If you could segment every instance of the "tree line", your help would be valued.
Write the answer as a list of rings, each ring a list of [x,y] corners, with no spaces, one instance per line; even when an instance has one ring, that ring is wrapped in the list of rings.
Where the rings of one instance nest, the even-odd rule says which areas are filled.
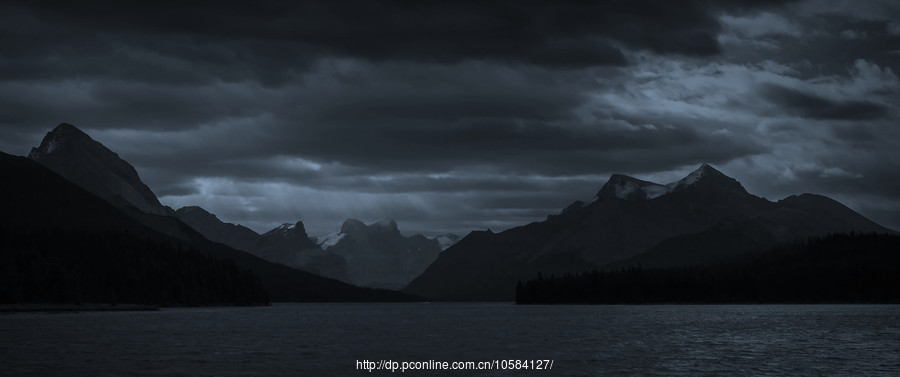
[[[0,227],[0,304],[49,303],[76,304],[82,303],[137,304],[163,306],[234,305],[268,304],[269,298],[258,276],[250,270],[239,268],[232,260],[218,258],[191,248],[129,234],[126,230],[95,233],[61,230],[26,230]]]
[[[520,304],[622,304],[669,303],[900,303],[900,236],[893,234],[871,234],[849,233],[810,238],[790,244],[783,245],[740,261],[703,266],[645,269],[639,265],[612,271],[597,270],[559,276],[544,276],[539,273],[535,279],[517,283],[516,302]]]

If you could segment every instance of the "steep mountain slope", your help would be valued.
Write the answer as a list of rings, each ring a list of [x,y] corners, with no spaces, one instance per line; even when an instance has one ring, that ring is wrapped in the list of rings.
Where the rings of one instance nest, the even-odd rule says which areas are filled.
[[[442,250],[440,242],[435,239],[429,239],[421,235],[406,237],[402,236],[394,220],[367,225],[356,219],[348,219],[343,224],[339,232],[319,239],[320,245],[328,252],[340,255],[346,260],[349,280],[357,285],[395,289],[402,288],[434,261]]]
[[[547,220],[511,229],[500,233],[474,232],[444,252],[425,272],[410,283],[404,291],[435,300],[512,300],[516,281],[534,278],[538,271],[548,274],[573,272],[618,265],[610,263],[626,260],[630,263],[640,263],[645,256],[648,262],[670,265],[713,262],[747,252],[747,245],[765,246],[798,238],[838,231],[889,231],[839,204],[821,196],[803,195],[774,203],[748,193],[738,181],[705,164],[683,179],[664,185],[616,174],[600,189],[594,202],[587,204],[576,202],[557,215],[548,216]]]
[[[62,123],[46,134],[39,147],[32,148],[29,158],[45,166],[94,194],[120,207],[133,207],[150,214],[169,215],[173,213],[172,209],[161,204],[153,193],[140,179],[135,169],[116,154],[74,126],[66,123]]]
[[[174,216],[189,225],[205,237],[212,241],[219,242],[240,250],[248,251],[253,249],[257,241],[259,234],[249,228],[239,225],[223,222],[215,215],[198,206],[188,206],[177,209]]]
[[[893,233],[893,231],[881,227],[836,201],[824,196],[812,194],[802,194],[788,197],[779,201],[770,209],[752,218],[729,218],[700,233],[676,236],[666,240],[647,251],[632,257],[605,265],[603,269],[615,269],[636,266],[659,268],[693,265],[704,265],[731,261],[775,247],[778,243],[815,236],[852,231],[872,231],[882,233]]]
[[[74,231],[98,233],[119,230],[141,235],[145,235],[154,233],[105,201],[62,177],[58,174],[29,159],[0,152],[0,166],[5,180],[0,186],[0,222],[7,227],[17,229],[49,229],[62,228]]]
[[[639,266],[645,268],[659,268],[713,264],[741,260],[752,254],[767,250],[777,245],[779,239],[757,219],[743,218],[726,219],[707,230],[697,233],[674,236],[665,240],[654,246],[647,251],[631,257],[601,266],[605,270],[615,270]]]

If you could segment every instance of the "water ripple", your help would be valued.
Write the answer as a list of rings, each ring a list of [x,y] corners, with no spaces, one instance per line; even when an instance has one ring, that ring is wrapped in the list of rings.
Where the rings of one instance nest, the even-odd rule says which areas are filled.
[[[467,371],[452,374],[494,376],[526,375],[583,376],[610,375],[853,375],[890,376],[900,374],[900,307],[879,305],[687,306],[516,306],[508,304],[287,304],[256,308],[173,309],[156,312],[112,312],[49,314],[27,313],[0,316],[0,358],[4,375],[31,376],[278,376],[313,375],[339,376],[362,375],[365,371],[356,370],[355,360],[439,361],[484,361],[498,359],[554,359],[554,371]]]

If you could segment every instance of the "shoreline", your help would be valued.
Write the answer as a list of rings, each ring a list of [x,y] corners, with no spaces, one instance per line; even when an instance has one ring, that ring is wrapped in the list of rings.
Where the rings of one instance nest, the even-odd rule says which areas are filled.
[[[96,303],[72,304],[63,304],[41,303],[39,304],[8,304],[0,305],[0,313],[40,312],[50,312],[54,313],[65,312],[83,312],[126,311],[158,311],[159,307],[150,305],[132,304],[116,304],[116,305]]]

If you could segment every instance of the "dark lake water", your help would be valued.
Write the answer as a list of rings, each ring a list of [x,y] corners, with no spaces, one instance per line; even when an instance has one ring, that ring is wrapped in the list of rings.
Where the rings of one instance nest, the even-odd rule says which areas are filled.
[[[368,375],[501,376],[692,375],[900,375],[900,306],[866,305],[704,306],[521,306],[494,303],[454,304],[283,304],[270,307],[173,309],[151,312],[20,313],[0,315],[0,375],[11,376],[360,376]],[[357,361],[475,361],[512,360],[553,360],[552,370],[457,370],[369,371],[357,369]]]

